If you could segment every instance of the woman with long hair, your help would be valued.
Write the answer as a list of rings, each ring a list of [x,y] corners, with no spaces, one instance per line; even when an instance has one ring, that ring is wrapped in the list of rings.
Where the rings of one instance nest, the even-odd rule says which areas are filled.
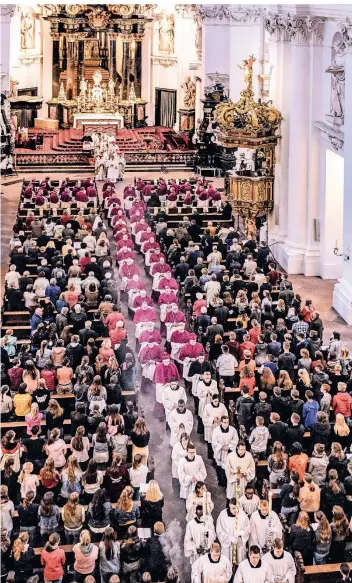
[[[85,510],[83,505],[79,504],[79,494],[76,492],[71,493],[67,502],[62,509],[62,519],[64,524],[65,536],[67,544],[76,544],[79,540],[80,533],[82,529],[83,525],[85,521]]]
[[[24,421],[25,415],[30,412],[30,408],[32,401],[32,396],[27,393],[27,387],[26,383],[20,383],[18,388],[18,392],[15,394],[13,398],[14,412],[18,421]]]
[[[60,436],[60,431],[57,427],[51,431],[45,447],[46,454],[54,460],[54,465],[56,469],[60,469],[64,467],[66,463],[66,457],[65,457],[67,450],[65,442]]]
[[[337,472],[334,468],[328,471],[328,481],[326,485],[322,487],[321,498],[321,507],[330,521],[332,518],[332,513],[334,506],[339,506],[344,507],[346,497],[344,485],[339,481],[339,477]]]
[[[87,516],[89,529],[91,533],[92,540],[95,542],[101,540],[101,536],[104,531],[110,524],[109,516],[112,509],[111,502],[107,500],[105,488],[101,488],[94,494],[93,498],[88,507]]]
[[[349,451],[351,443],[351,432],[349,427],[346,422],[343,414],[337,412],[335,420],[335,423],[333,427],[333,433],[332,438],[335,443],[339,443],[343,450]]]
[[[88,463],[87,469],[82,477],[82,485],[84,488],[84,497],[85,503],[89,503],[92,499],[96,491],[98,491],[103,481],[103,473],[97,467],[97,463],[91,458]]]
[[[255,387],[256,385],[256,381],[253,369],[249,366],[245,365],[242,369],[240,373],[240,382],[239,387],[241,391],[244,386],[246,386],[249,390],[249,395],[253,397]]]
[[[119,412],[119,406],[115,405],[110,405],[109,409],[109,413],[107,417],[106,418],[106,423],[108,431],[108,434],[111,436],[115,435],[119,426],[124,426],[124,422],[123,417]]]
[[[299,495],[300,491],[299,480],[299,474],[295,471],[290,471],[290,479],[289,483],[283,484],[280,490],[281,508],[281,512],[287,519],[289,526],[292,526],[297,518],[299,510]]]
[[[17,339],[14,335],[14,331],[11,329],[7,329],[5,333],[5,336],[2,338],[1,345],[4,348],[8,355],[11,358],[15,356],[17,347]]]
[[[332,533],[330,525],[324,513],[319,509],[315,514],[315,521],[318,525],[315,531],[314,562],[315,565],[321,565],[325,564],[330,551],[332,537]]]
[[[13,468],[14,472],[19,472],[20,468],[20,460],[22,452],[22,448],[19,439],[16,438],[16,433],[12,430],[10,430],[5,433],[1,439],[1,457],[0,466],[3,471],[6,461],[10,458],[14,459],[14,464]]]
[[[350,533],[349,526],[349,522],[342,507],[335,504],[332,509],[332,519],[331,526],[332,536],[332,540],[330,552],[331,559],[332,559],[338,563],[344,562],[345,558],[345,553],[347,538]]]
[[[1,387],[0,398],[0,409],[1,419],[3,423],[9,421],[13,407],[13,401],[11,397],[9,385],[6,384]]]
[[[273,450],[272,454],[268,457],[268,463],[269,479],[271,487],[275,488],[280,487],[283,483],[287,481],[287,471],[288,457],[284,450],[282,443],[276,440],[273,445]]]
[[[81,481],[83,473],[80,467],[77,459],[75,455],[71,454],[67,461],[67,465],[61,473],[60,477],[61,481],[61,485],[60,496],[66,500],[69,498],[70,494],[76,492],[80,494],[82,490]]]
[[[301,399],[305,399],[305,392],[309,389],[311,389],[311,380],[308,371],[304,368],[302,368],[298,370],[297,377],[296,390],[298,390]]]
[[[106,490],[107,494],[109,498],[112,503],[116,503],[120,497],[121,493],[127,485],[130,485],[130,481],[128,469],[123,461],[122,456],[118,453],[114,453],[111,465],[107,469],[104,476],[103,486]]]
[[[109,459],[110,437],[107,432],[107,428],[106,423],[100,423],[97,428],[96,433],[92,436],[93,454],[93,459],[97,464],[99,469],[103,469],[104,470]]]
[[[25,368],[22,377],[23,383],[27,384],[26,385],[26,392],[31,395],[35,391],[37,387],[38,381],[40,377],[40,374],[33,361],[34,360],[28,360],[25,365]]]
[[[75,576],[74,576],[76,583],[83,583],[87,576],[94,574],[99,551],[98,547],[92,543],[90,534],[88,530],[82,530],[78,543],[74,545],[73,550],[75,560],[74,564]]]
[[[135,581],[137,577],[137,573],[141,568],[141,563],[144,551],[143,545],[138,536],[138,529],[132,524],[127,530],[127,537],[121,542],[121,562],[123,574],[128,576],[130,581]]]
[[[14,571],[15,575],[14,579],[15,583],[26,583],[33,574],[34,568],[35,555],[32,547],[29,546],[29,536],[27,532],[21,532],[18,537],[14,542],[12,552],[12,570]]]
[[[140,485],[147,482],[147,476],[149,471],[147,466],[143,464],[143,458],[140,454],[136,454],[133,458],[132,468],[129,469],[129,473],[131,485],[134,489],[134,496],[136,500],[139,500],[139,493]]]
[[[133,445],[132,450],[132,460],[138,453],[142,458],[142,462],[146,465],[148,460],[149,454],[149,447],[150,433],[146,425],[145,419],[142,417],[138,417],[136,421],[133,429],[130,436]]]
[[[64,411],[60,405],[59,405],[58,401],[54,399],[50,399],[46,415],[46,425],[48,434],[54,429],[58,428],[60,433],[62,433],[62,429],[64,420]]]
[[[263,370],[261,376],[260,374],[259,382],[259,386],[260,390],[264,391],[268,394],[270,395],[271,394],[273,389],[276,384],[276,380],[270,368],[268,367],[263,367]]]
[[[52,492],[46,492],[41,500],[40,505],[38,510],[39,524],[40,533],[44,543],[51,534],[57,531],[61,516],[59,507],[54,503],[54,496]]]
[[[117,540],[116,534],[113,528],[107,527],[104,532],[102,540],[99,545],[99,568],[101,580],[102,583],[109,583],[111,577],[114,573],[118,573],[120,570],[120,544]]]
[[[35,495],[33,491],[28,491],[26,495],[21,504],[17,507],[20,527],[20,531],[28,532],[29,538],[29,545],[35,548],[37,530],[38,518],[38,504],[34,503]]]
[[[90,445],[88,437],[85,434],[85,429],[83,426],[79,426],[76,431],[74,436],[71,441],[71,449],[72,453],[78,461],[80,468],[84,471],[86,470],[89,459],[89,453]]]
[[[289,374],[286,370],[281,370],[279,374],[278,385],[278,387],[282,389],[283,390],[291,391],[293,388],[293,383]]]
[[[348,461],[347,457],[342,448],[340,443],[334,441],[331,445],[331,452],[329,458],[328,471],[334,468],[337,472],[340,480],[343,481],[347,474],[347,465]]]
[[[48,490],[55,493],[60,480],[60,476],[56,469],[55,470],[54,461],[52,458],[48,457],[39,473],[39,478],[41,482],[44,492]]]
[[[151,480],[148,484],[147,489],[145,495],[141,495],[141,512],[142,526],[145,528],[151,528],[153,533],[153,527],[156,522],[162,522],[162,509],[164,505],[164,498],[159,486],[158,482],[155,480]]]
[[[89,308],[92,309],[97,308],[99,303],[99,292],[97,287],[95,283],[93,281],[92,284],[91,282],[86,290],[85,288],[85,300]]]
[[[116,433],[111,437],[111,441],[112,451],[113,455],[117,453],[120,454],[123,460],[126,461],[127,457],[127,445],[129,440],[129,436],[125,434],[125,429],[124,425],[118,425],[116,429]]]
[[[112,348],[111,344],[111,340],[108,338],[103,341],[100,349],[99,350],[99,355],[102,356],[104,360],[104,364],[108,364],[110,358],[114,356],[114,351]]]
[[[309,352],[306,348],[304,348],[300,350],[300,359],[299,359],[297,364],[298,364],[299,369],[305,369],[308,373],[308,375],[311,371],[312,360],[311,360]]]
[[[296,523],[292,526],[289,537],[289,545],[292,552],[299,551],[302,555],[303,561],[305,565],[311,565],[313,561],[313,550],[314,532],[312,529],[308,514],[305,512],[301,511],[298,516]]]
[[[64,574],[64,566],[66,561],[65,552],[60,546],[60,537],[58,533],[54,533],[49,536],[44,549],[41,554],[41,563],[44,567],[44,583],[50,583],[54,581],[62,581]]]
[[[31,462],[25,462],[19,476],[18,481],[21,485],[21,499],[23,500],[28,492],[33,492],[35,497],[37,492],[37,488],[39,485],[39,480],[37,475],[33,473],[34,467]]]
[[[27,425],[27,435],[31,436],[32,434],[32,428],[36,425],[39,429],[39,433],[41,433],[41,422],[43,418],[43,414],[39,412],[39,408],[38,404],[35,402],[31,404],[31,408],[29,413],[25,416],[25,421]]]
[[[135,525],[140,516],[139,506],[133,501],[133,495],[134,491],[131,486],[126,486],[122,492],[117,504],[116,508],[112,509],[111,516],[112,525],[116,531],[119,540],[123,539],[128,529],[131,525]]]
[[[40,345],[40,349],[36,352],[36,365],[39,370],[42,370],[45,366],[46,362],[52,358],[52,351],[47,340],[43,340]]]
[[[10,499],[8,493],[8,489],[6,485],[1,485],[0,492],[0,512],[1,530],[5,529],[10,539],[11,539],[13,528],[13,514],[15,510],[14,504]]]
[[[303,485],[300,489],[299,497],[300,505],[300,510],[307,512],[312,520],[314,519],[314,513],[318,511],[320,507],[320,499],[321,495],[319,486],[313,482],[313,477],[308,473],[304,473]]]
[[[3,468],[0,473],[0,483],[8,487],[9,496],[15,505],[17,505],[19,496],[18,487],[18,473],[15,472],[14,469],[15,462],[13,458],[9,457],[5,462]]]

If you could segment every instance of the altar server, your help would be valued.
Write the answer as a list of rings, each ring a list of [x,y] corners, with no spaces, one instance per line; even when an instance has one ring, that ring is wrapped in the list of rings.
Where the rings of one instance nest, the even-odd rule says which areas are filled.
[[[236,564],[238,564],[246,558],[246,547],[250,534],[250,525],[248,517],[240,508],[235,498],[232,498],[229,503],[229,507],[220,512],[217,521],[216,528],[216,532],[222,547],[222,553],[232,562],[235,557]]]
[[[270,508],[267,500],[261,500],[259,504],[258,510],[253,513],[250,520],[251,533],[250,538],[250,543],[259,547],[261,551],[266,552],[272,550],[274,539],[277,538],[282,538],[282,526],[277,513]]]
[[[249,558],[241,562],[236,572],[234,579],[234,583],[274,583],[273,573],[269,565],[265,562],[261,560],[259,547],[252,545],[249,550]]]
[[[203,423],[204,427],[204,438],[210,447],[209,446],[209,451],[212,457],[212,450],[211,446],[212,440],[212,436],[213,432],[218,425],[220,425],[222,415],[223,416],[227,416],[228,414],[227,410],[224,404],[219,402],[219,396],[216,392],[211,398],[211,402],[205,406],[202,418]]]
[[[187,500],[188,495],[194,490],[197,481],[205,481],[207,474],[204,462],[201,456],[196,454],[196,447],[190,442],[187,447],[187,456],[186,456],[180,460],[178,468],[178,474],[180,485],[180,498]]]
[[[220,425],[214,429],[212,436],[212,445],[218,480],[220,486],[226,486],[226,476],[225,472],[226,462],[229,451],[235,450],[238,442],[238,434],[235,428],[229,425],[229,419],[227,415],[222,415]]]
[[[169,385],[164,388],[163,395],[163,403],[165,411],[166,421],[168,424],[168,419],[171,412],[176,409],[180,400],[187,404],[187,397],[185,389],[180,385],[177,380],[172,380]]]
[[[172,461],[172,478],[178,480],[178,469],[180,459],[187,456],[187,447],[189,443],[190,439],[188,434],[184,432],[180,436],[179,441],[173,446],[172,451],[171,457]]]
[[[239,504],[242,509],[247,515],[250,518],[255,511],[258,510],[259,506],[260,499],[254,492],[254,488],[251,483],[246,485],[244,495],[239,498]]]
[[[225,470],[227,479],[227,488],[226,495],[228,499],[230,499],[235,496],[236,486],[236,482],[239,481],[240,492],[240,496],[244,494],[245,488],[248,482],[254,480],[255,476],[255,463],[253,457],[250,452],[246,451],[246,446],[244,442],[239,441],[236,450],[230,453],[227,458]]]
[[[202,505],[198,505],[196,508],[196,516],[190,521],[187,524],[184,541],[184,551],[185,557],[189,557],[191,565],[201,556],[206,552],[208,552],[216,537],[213,520],[211,516],[202,511],[204,510]]]
[[[202,556],[195,561],[192,566],[191,579],[191,583],[228,583],[232,576],[232,565],[225,555],[221,554],[221,547],[219,543],[213,543],[210,548],[210,552]]]
[[[284,551],[284,544],[282,539],[276,538],[274,541],[274,545],[272,551],[263,555],[263,562],[267,563],[270,566],[274,576],[275,583],[295,583],[296,567],[292,555],[288,552]]]
[[[186,409],[185,401],[181,399],[177,402],[177,407],[172,410],[169,414],[168,418],[168,422],[170,429],[171,433],[170,438],[170,445],[172,448],[180,438],[181,434],[185,432],[190,435],[193,429],[193,425],[194,421],[192,413],[190,410]]]
[[[203,373],[203,378],[199,380],[195,390],[195,394],[199,400],[198,409],[198,414],[202,419],[205,406],[210,403],[212,395],[217,394],[218,392],[217,382],[211,378],[211,374],[208,370]]]
[[[199,480],[195,485],[194,491],[189,494],[186,501],[186,508],[187,512],[186,517],[187,522],[195,518],[196,514],[196,509],[198,505],[202,505],[204,514],[211,515],[214,509],[214,504],[211,498],[211,492],[207,490],[205,483]]]

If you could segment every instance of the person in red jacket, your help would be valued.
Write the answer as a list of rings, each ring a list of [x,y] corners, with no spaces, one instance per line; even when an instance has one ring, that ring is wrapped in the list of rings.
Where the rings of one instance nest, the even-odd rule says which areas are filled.
[[[339,413],[343,415],[348,423],[351,414],[352,406],[352,399],[350,395],[346,391],[346,383],[340,382],[337,384],[338,392],[333,398],[332,402],[332,406],[335,416]]]
[[[57,582],[61,582],[64,574],[64,566],[66,561],[65,557],[65,553],[63,549],[59,547],[60,543],[60,536],[56,533],[52,533],[49,537],[44,549],[41,554],[41,563],[44,567],[44,579],[45,583],[56,581]]]

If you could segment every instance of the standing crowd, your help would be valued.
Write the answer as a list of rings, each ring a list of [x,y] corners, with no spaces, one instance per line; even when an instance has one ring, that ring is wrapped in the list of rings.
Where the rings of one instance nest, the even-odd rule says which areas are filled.
[[[32,183],[23,186],[19,212],[10,243],[10,267],[5,279],[5,312],[27,311],[30,340],[20,341],[9,325],[1,340],[2,370],[1,511],[2,577],[5,582],[12,571],[16,582],[26,582],[42,564],[45,582],[61,581],[65,575],[80,583],[131,581],[179,582],[172,545],[163,521],[164,496],[154,476],[154,459],[149,444],[151,436],[138,401],[138,390],[155,389],[154,415],[166,424],[172,466],[170,481],[185,501],[184,555],[191,564],[192,583],[227,583],[234,576],[236,583],[250,583],[254,567],[256,580],[294,583],[297,565],[340,563],[343,578],[350,576],[345,559],[349,544],[352,501],[352,476],[350,419],[352,407],[349,352],[337,332],[325,340],[318,306],[294,293],[290,279],[278,270],[267,246],[252,236],[247,239],[234,227],[231,207],[214,187],[201,181],[173,180],[145,181],[139,178],[118,196],[112,183],[104,183],[101,201],[91,180]],[[200,438],[207,444],[207,454],[217,473],[218,491],[207,485],[207,466],[195,446]],[[135,333],[129,339],[121,304],[125,305]],[[214,495],[223,497],[224,509],[214,518]],[[213,208],[219,221],[206,220]]]

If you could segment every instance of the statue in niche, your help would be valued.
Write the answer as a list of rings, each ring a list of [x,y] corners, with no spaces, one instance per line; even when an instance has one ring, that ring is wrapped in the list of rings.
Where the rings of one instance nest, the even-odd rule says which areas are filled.
[[[341,43],[340,33],[337,33],[334,37],[332,45],[332,57],[331,66],[330,64],[326,71],[332,75],[331,82],[330,109],[330,116],[337,118],[343,119],[344,115],[345,87],[345,78],[344,55],[345,52],[344,47]]]
[[[21,35],[21,49],[25,50],[28,49],[35,49],[35,39],[34,35],[35,31],[35,23],[33,15],[29,12],[21,13],[21,29],[20,27]]]
[[[195,82],[191,81],[190,76],[186,77],[185,82],[180,86],[183,88],[184,92],[183,103],[185,108],[190,109],[194,109],[195,107],[196,93],[196,86]]]
[[[170,53],[174,53],[174,16],[172,15],[163,14],[159,22],[159,51],[164,51]]]

